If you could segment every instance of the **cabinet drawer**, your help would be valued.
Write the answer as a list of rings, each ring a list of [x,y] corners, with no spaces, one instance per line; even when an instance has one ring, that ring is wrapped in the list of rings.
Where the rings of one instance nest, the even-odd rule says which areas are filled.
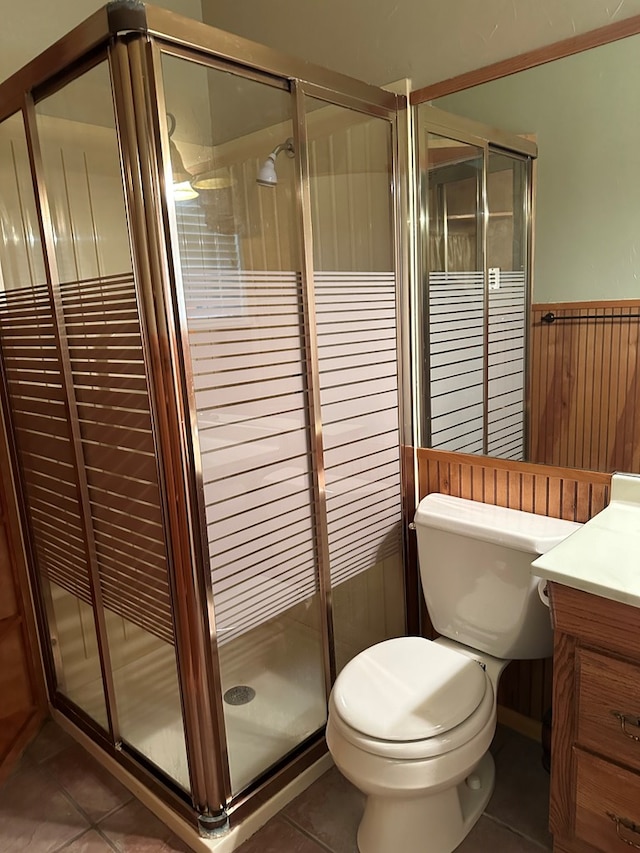
[[[640,847],[640,778],[636,774],[575,748],[576,768],[576,795],[575,836],[579,839],[606,853],[628,853],[630,845]]]
[[[640,771],[640,666],[621,661],[580,648],[577,655],[579,676],[578,685],[578,721],[577,744]]]

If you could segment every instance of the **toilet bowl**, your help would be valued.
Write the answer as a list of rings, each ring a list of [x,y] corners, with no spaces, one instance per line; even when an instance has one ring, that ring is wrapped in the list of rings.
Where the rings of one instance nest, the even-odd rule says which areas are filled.
[[[495,731],[498,681],[511,656],[535,658],[550,654],[552,637],[549,612],[538,595],[537,580],[529,573],[532,559],[576,530],[580,525],[439,495],[429,495],[420,504],[415,518],[421,576],[431,619],[443,636],[433,641],[418,637],[404,637],[388,640],[363,651],[348,663],[337,678],[330,699],[326,738],[336,766],[367,798],[357,837],[359,853],[450,853],[462,842],[486,807],[494,787],[494,764],[488,749]]]
[[[403,637],[380,643],[354,658],[339,675],[330,698],[327,742],[338,770],[367,796],[365,812],[358,831],[358,847],[361,853],[386,853],[397,850],[406,853],[452,850],[461,842],[482,813],[493,791],[494,767],[488,749],[495,731],[497,678],[507,662],[485,657],[441,638],[433,642],[419,637]]]

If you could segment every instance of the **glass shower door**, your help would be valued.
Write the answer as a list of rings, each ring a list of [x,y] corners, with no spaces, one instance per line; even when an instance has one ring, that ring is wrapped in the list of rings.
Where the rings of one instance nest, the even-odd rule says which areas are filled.
[[[174,246],[190,360],[189,370],[197,423],[197,463],[201,471],[203,509],[212,584],[232,793],[237,793],[323,726],[327,716],[312,484],[312,467],[302,289],[298,243],[291,95],[286,87],[276,82],[271,85],[169,56],[162,57],[173,175]],[[180,183],[186,171],[190,176],[186,193]]]
[[[109,69],[106,60],[37,102],[32,130],[51,284],[40,289],[14,313],[8,299],[2,312],[4,369],[9,380],[10,410],[35,556],[52,639],[58,693],[109,732],[112,742],[152,764],[185,790],[190,788],[174,639],[173,610],[144,347],[130,247]],[[22,324],[20,374],[12,371],[11,328]]]
[[[400,370],[396,308],[408,314],[409,293],[397,293],[395,192],[398,97],[157,9],[110,5],[9,81],[0,131],[0,225],[5,246],[0,264],[0,388],[53,709],[209,837],[226,831],[323,754],[328,694],[335,671],[363,646],[404,631],[402,540],[401,437],[398,387],[410,381]]]
[[[392,198],[392,125],[388,120],[306,97],[309,161],[309,188],[313,243],[313,268],[318,355],[319,391],[323,441],[323,474],[326,486],[326,520],[336,665],[337,672],[360,651],[376,643],[405,633],[402,547],[399,410],[398,330]]]

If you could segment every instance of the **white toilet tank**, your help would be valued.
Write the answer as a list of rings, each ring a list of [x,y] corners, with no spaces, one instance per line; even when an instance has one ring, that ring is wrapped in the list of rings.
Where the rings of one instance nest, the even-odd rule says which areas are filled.
[[[470,647],[502,659],[534,659],[552,655],[552,632],[549,610],[542,602],[538,593],[538,579],[531,574],[531,562],[579,528],[580,524],[453,497],[433,492],[421,501],[415,515],[419,564],[423,590],[430,618],[438,633]]]

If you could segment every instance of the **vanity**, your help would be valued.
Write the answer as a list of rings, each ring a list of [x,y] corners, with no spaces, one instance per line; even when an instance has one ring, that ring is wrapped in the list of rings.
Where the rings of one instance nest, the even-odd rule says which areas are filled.
[[[610,505],[566,540],[533,563],[534,573],[547,580],[554,630],[553,712],[550,818],[555,853],[612,853],[640,847],[640,476],[613,475]]]

